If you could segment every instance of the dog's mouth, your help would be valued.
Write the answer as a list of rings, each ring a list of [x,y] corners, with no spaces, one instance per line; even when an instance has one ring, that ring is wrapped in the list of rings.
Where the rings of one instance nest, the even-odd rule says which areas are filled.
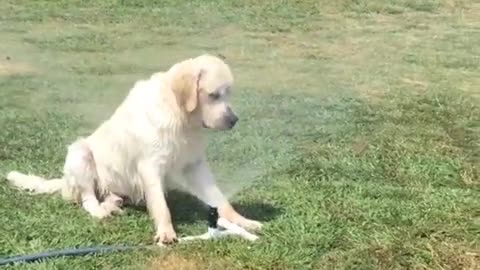
[[[214,127],[207,125],[203,120],[202,123],[202,127],[207,129],[216,130],[222,130],[220,131],[231,130],[233,127],[233,125],[225,126]]]

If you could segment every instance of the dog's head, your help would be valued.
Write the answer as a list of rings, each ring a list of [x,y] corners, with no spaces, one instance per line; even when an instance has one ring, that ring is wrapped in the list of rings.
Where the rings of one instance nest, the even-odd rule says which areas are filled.
[[[187,116],[189,121],[193,121],[197,124],[207,128],[226,130],[233,128],[238,120],[236,114],[232,111],[229,99],[232,93],[233,80],[233,76],[231,71],[227,64],[220,58],[209,55],[204,55],[181,62],[173,66],[168,72],[171,77],[171,88],[176,98],[177,103]]]

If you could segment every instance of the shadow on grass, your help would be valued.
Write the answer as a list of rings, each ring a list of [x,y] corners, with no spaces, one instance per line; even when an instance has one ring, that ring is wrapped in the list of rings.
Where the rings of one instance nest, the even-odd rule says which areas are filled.
[[[197,222],[207,222],[207,206],[195,197],[187,193],[175,190],[169,192],[167,196],[167,200],[174,224],[193,224]],[[270,204],[252,201],[247,203],[236,203],[232,202],[233,207],[241,214],[248,218],[257,220],[261,222],[269,221],[283,212],[278,208]],[[145,206],[128,206],[131,208],[141,211],[146,211]]]
[[[168,195],[167,200],[175,223],[182,224],[191,224],[200,221],[207,221],[207,206],[196,198],[190,194],[178,191],[171,191]],[[272,205],[262,202],[257,202],[253,201],[246,203],[232,203],[233,207],[241,214],[248,218],[255,219],[263,222],[268,221],[280,214],[280,210]]]

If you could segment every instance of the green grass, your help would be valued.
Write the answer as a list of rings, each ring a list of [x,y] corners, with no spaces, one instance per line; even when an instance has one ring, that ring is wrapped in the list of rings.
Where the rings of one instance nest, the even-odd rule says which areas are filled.
[[[179,246],[163,251],[145,251],[53,260],[36,264],[17,266],[13,269],[480,269],[480,27],[480,5],[474,1],[407,0],[277,1],[146,1],[48,1],[4,0],[0,6],[0,168],[1,175],[13,169],[49,176],[60,175],[67,144],[80,135],[87,134],[112,112],[136,80],[168,67],[177,61],[206,52],[225,54],[236,78],[235,107],[242,119],[231,133],[210,133],[209,158],[220,182],[242,213],[263,220],[265,227],[260,242],[253,244],[236,239]],[[64,202],[57,196],[31,196],[10,187],[0,179],[0,256],[28,253],[60,248],[109,244],[150,244],[153,239],[153,225],[144,209],[128,208],[125,215],[102,221],[94,221],[80,207]],[[204,208],[186,194],[172,193],[168,198],[179,236],[205,231]]]

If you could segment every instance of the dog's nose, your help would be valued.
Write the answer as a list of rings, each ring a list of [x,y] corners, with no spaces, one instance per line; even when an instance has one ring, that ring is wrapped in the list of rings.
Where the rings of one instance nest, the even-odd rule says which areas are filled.
[[[230,125],[231,127],[235,126],[236,122],[240,119],[235,115],[232,115],[230,118]]]

